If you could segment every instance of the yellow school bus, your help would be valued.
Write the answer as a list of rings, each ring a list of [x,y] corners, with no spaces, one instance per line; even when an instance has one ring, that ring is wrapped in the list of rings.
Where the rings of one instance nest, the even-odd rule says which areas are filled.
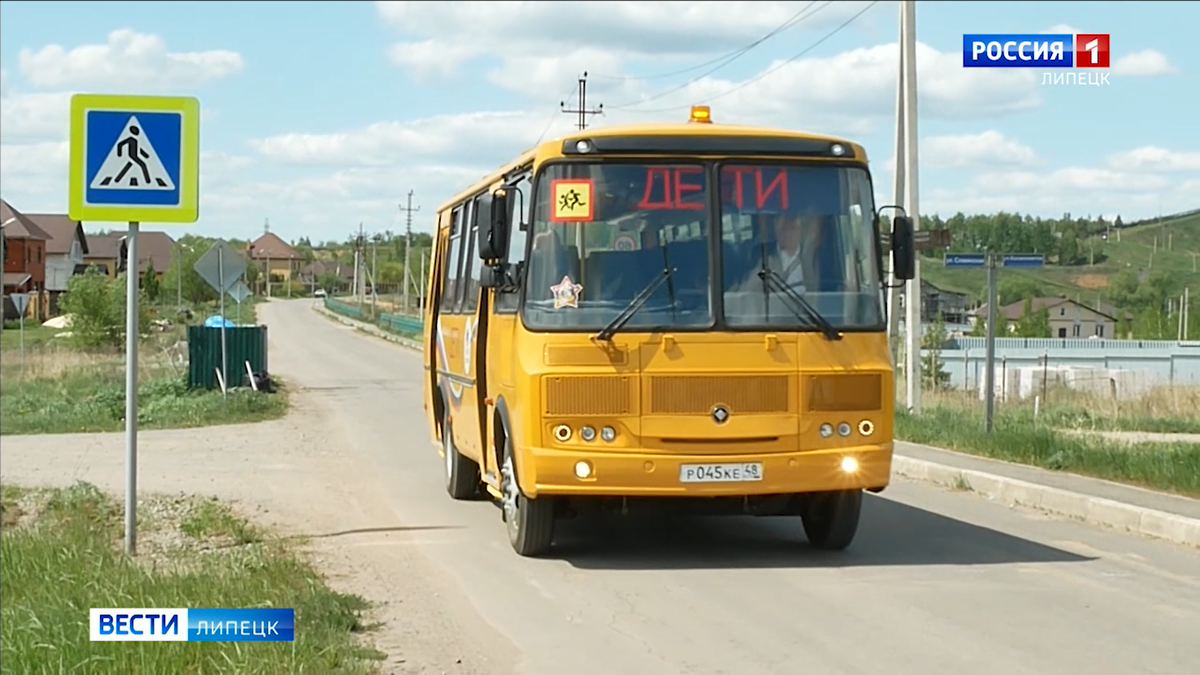
[[[812,546],[837,550],[852,543],[865,491],[881,492],[889,483],[893,443],[893,365],[886,335],[883,240],[865,151],[851,141],[795,131],[716,124],[699,105],[680,123],[586,129],[536,146],[440,206],[424,317],[425,407],[434,443],[443,457],[446,489],[455,500],[487,496],[499,500],[512,546],[519,555],[538,556],[551,549],[556,521],[598,506],[626,513],[654,506],[686,512],[797,516]],[[889,221],[893,274],[898,281],[913,277],[912,221],[902,214]]]

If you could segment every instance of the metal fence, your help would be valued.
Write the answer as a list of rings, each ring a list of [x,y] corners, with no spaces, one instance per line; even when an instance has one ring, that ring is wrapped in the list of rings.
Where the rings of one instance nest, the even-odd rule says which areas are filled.
[[[390,313],[380,313],[375,321],[371,321],[370,317],[364,314],[361,306],[332,298],[327,297],[323,300],[326,309],[350,318],[374,323],[380,327],[399,334],[420,335],[422,332],[423,322],[420,317],[402,315]]]
[[[1146,383],[1157,385],[1200,385],[1200,341],[1022,338],[996,338],[995,363],[998,372],[1002,373],[1014,369],[1031,367],[1052,368],[1083,368],[1138,372]],[[951,338],[939,352],[939,358],[950,377],[950,387],[976,389],[986,373],[986,339],[979,337]],[[928,350],[922,350],[923,357],[928,355]]]

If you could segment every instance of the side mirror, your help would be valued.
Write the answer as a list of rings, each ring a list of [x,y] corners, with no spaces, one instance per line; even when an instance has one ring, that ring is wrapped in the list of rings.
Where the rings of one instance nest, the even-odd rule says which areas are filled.
[[[509,212],[507,194],[503,189],[484,196],[480,199],[477,221],[478,225],[478,234],[477,249],[479,257],[484,260],[498,260],[506,257],[509,240]]]
[[[891,247],[894,275],[897,280],[912,280],[915,275],[915,249],[913,223],[911,218],[907,216],[897,216],[892,219]]]

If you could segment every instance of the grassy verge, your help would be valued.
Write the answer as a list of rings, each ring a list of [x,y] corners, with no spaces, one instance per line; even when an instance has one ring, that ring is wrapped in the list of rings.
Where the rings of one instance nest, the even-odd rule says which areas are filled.
[[[24,434],[117,431],[124,428],[124,360],[120,354],[93,354],[56,346],[47,346],[40,350],[27,350],[24,360],[9,351],[0,365],[0,434]],[[282,417],[288,409],[288,394],[285,387],[276,381],[277,393],[267,394],[243,390],[230,391],[227,399],[218,391],[187,390],[185,366],[176,363],[151,341],[146,341],[139,359],[139,424],[143,429],[183,428],[263,421]]]
[[[923,414],[915,417],[900,409],[896,414],[896,436],[900,439],[1053,470],[1061,470],[1200,498],[1200,443],[1129,443],[1084,435],[1070,434],[1045,423],[1035,423],[1031,414],[1000,408],[995,416],[993,434],[984,434],[982,414],[977,405],[973,411],[959,406],[927,403]]]
[[[190,498],[145,498],[139,510],[146,515],[139,529],[139,556],[133,560],[120,553],[121,513],[117,503],[91,485],[81,483],[66,489],[33,491],[7,486],[0,488],[4,527],[0,534],[0,595],[0,669],[5,673],[178,673],[233,672],[249,674],[300,673],[372,673],[381,654],[360,643],[366,601],[330,590],[317,572],[284,542],[251,525],[221,503]],[[88,607],[252,607],[256,606],[291,607],[295,609],[295,642],[147,642],[138,644],[89,642]]]

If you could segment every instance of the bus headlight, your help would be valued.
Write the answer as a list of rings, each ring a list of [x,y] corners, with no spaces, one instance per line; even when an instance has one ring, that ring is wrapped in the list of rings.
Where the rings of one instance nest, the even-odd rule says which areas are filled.
[[[841,461],[841,468],[843,472],[848,474],[855,473],[860,467],[855,457],[844,457]]]
[[[851,427],[847,422],[843,422],[839,424],[837,429],[840,436],[845,437],[849,436],[851,432]]]
[[[593,427],[589,426],[583,426],[580,431],[581,437],[584,441],[589,442],[593,441],[596,437],[596,431]]]
[[[553,433],[555,438],[560,442],[566,442],[571,438],[572,432],[569,426],[561,424],[554,428]]]
[[[601,429],[601,438],[606,442],[612,442],[615,438],[616,432],[614,428],[610,426],[606,426]]]
[[[832,425],[828,423],[824,423],[820,426],[819,431],[820,435],[824,438],[828,438],[832,436],[834,430]]]

